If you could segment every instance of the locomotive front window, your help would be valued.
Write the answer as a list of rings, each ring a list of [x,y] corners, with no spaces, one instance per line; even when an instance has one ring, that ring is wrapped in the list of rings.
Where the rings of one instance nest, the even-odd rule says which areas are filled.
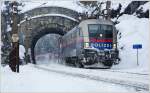
[[[105,34],[105,38],[112,38],[113,36],[113,29],[112,25],[101,25],[101,31]]]
[[[99,29],[99,25],[95,24],[90,24],[89,27],[89,33],[97,33]]]
[[[101,25],[101,30],[105,32],[103,33],[110,34],[111,34],[113,29],[111,25]]]

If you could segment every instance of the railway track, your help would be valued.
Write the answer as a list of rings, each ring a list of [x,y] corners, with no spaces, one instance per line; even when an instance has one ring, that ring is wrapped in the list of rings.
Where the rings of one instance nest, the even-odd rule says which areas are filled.
[[[60,74],[69,75],[75,77],[79,77],[88,79],[92,80],[101,81],[109,83],[117,84],[121,85],[125,87],[131,87],[135,89],[137,91],[144,90],[145,91],[149,91],[149,84],[148,83],[138,82],[133,82],[128,80],[120,79],[116,79],[112,78],[114,79],[108,77],[104,77],[91,75],[86,74],[82,73],[76,73],[68,71],[58,70],[50,68],[46,68],[41,66],[35,65],[34,67],[36,68],[50,72],[59,73]]]
[[[141,75],[145,75],[143,76],[150,75],[145,73],[140,73],[128,72],[121,71],[115,70],[105,70],[107,71],[114,72],[125,73],[130,74]]]
[[[88,67],[85,69],[91,69],[95,70],[93,69],[99,70],[100,69],[102,71],[107,71],[111,72],[124,73],[130,74],[141,75],[150,75],[148,73],[144,73],[132,72],[123,71],[112,69],[103,68],[105,67],[103,66],[101,67]]]
[[[113,69],[109,69],[106,67],[103,66],[103,65],[100,67],[95,67],[97,66],[91,67],[85,67],[85,69],[91,69],[96,70],[94,69],[104,71],[111,72],[124,73],[131,74],[140,75],[144,75],[142,76],[146,75],[144,76],[149,75],[148,73],[144,73],[132,72],[122,71]],[[99,65],[100,65],[100,64],[99,63]]]
[[[141,73],[129,72],[122,71],[116,70],[110,70],[112,69],[106,70],[100,69],[100,71],[107,72],[113,72],[114,74],[127,75],[129,75],[124,77],[132,78],[135,77],[137,79],[142,79],[149,80],[150,78],[149,79],[149,74],[145,73]]]

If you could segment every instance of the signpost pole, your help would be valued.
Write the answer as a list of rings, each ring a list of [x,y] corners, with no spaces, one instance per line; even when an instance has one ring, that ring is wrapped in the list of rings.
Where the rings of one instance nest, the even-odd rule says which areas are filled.
[[[137,49],[137,66],[139,66],[138,53],[138,49],[141,49],[142,48],[142,44],[133,44],[133,49]]]
[[[137,65],[139,65],[138,58],[138,48],[137,51]]]

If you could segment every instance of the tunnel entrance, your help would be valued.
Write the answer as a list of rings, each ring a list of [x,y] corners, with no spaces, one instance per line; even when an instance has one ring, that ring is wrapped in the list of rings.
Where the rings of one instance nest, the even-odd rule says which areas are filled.
[[[35,53],[35,47],[38,40],[42,37],[48,34],[57,34],[61,36],[63,36],[65,33],[62,29],[58,28],[46,28],[44,29],[43,29],[39,31],[32,37],[31,44],[31,59],[33,64],[36,64]],[[50,41],[49,40],[49,42],[50,42]]]
[[[52,63],[60,63],[60,59],[59,61],[61,55],[60,54],[61,51],[60,46],[60,38],[63,37],[57,34],[48,34],[46,35],[45,35],[38,40],[35,46],[34,51],[36,52],[34,52],[36,64],[44,64],[48,65]]]

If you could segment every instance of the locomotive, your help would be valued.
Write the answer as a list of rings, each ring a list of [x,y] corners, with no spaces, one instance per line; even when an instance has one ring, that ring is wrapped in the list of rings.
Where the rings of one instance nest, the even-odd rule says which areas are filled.
[[[81,21],[79,25],[75,27],[67,33],[62,37],[60,45],[62,50],[61,53],[63,58],[67,64],[72,64],[80,68],[87,67],[91,67],[95,66],[96,67],[98,66],[106,68],[111,68],[113,64],[117,64],[119,63],[118,58],[119,60],[119,52],[117,48],[117,31],[112,21],[107,20],[103,19],[89,19]]]

